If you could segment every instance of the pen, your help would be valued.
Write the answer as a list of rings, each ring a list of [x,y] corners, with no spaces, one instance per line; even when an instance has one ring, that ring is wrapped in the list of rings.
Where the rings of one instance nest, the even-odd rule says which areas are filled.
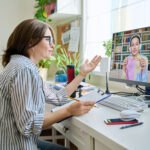
[[[78,102],[80,102],[80,100],[70,97],[67,97]],[[97,107],[95,105],[91,105],[93,107]]]
[[[120,129],[123,129],[136,126],[144,124],[142,123],[144,122],[140,122],[138,123],[127,125],[120,127]]]

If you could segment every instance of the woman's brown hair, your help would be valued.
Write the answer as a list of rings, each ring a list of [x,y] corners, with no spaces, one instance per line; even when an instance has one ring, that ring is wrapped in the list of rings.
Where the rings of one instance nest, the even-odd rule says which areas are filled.
[[[54,33],[52,29],[49,25],[45,23],[40,21],[40,20],[33,19],[29,19],[20,23],[14,30],[10,36],[7,43],[7,47],[2,57],[2,64],[4,67],[9,63],[11,56],[17,54],[22,55],[28,57],[28,49],[35,46],[36,45],[41,41],[47,29],[49,28],[52,34],[53,38],[55,38],[54,35]],[[32,45],[28,44],[31,43],[32,43]]]

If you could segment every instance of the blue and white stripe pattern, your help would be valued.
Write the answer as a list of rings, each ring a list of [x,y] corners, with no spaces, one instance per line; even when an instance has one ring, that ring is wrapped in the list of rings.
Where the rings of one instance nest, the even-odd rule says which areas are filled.
[[[43,88],[45,95],[46,99],[46,103],[54,104],[55,105],[59,106],[64,104],[67,103],[67,94],[65,88],[62,88],[62,89],[58,91],[53,88],[53,85],[50,84],[45,81],[43,83]]]
[[[54,91],[50,86],[44,83],[46,92],[43,91],[43,82],[39,75],[39,71],[35,64],[28,58],[24,56],[20,55],[13,55],[8,65],[4,69],[0,76],[0,150],[37,150],[37,141],[38,137],[41,132],[44,118],[45,106],[45,99],[50,102],[54,104],[60,105],[66,102],[66,92],[64,88],[58,92]]]

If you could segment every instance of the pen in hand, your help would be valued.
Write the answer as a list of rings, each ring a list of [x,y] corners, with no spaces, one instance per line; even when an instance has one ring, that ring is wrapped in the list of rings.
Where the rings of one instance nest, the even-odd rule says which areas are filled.
[[[120,129],[123,129],[136,126],[144,124],[142,123],[144,122],[140,122],[138,123],[127,125],[120,127]]]
[[[70,97],[67,97],[78,102],[80,102],[80,100]],[[95,105],[91,105],[93,107],[97,107]]]

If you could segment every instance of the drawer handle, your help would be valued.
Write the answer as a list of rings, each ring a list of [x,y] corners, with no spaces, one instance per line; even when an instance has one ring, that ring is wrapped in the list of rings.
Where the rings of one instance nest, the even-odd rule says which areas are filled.
[[[65,134],[69,129],[68,127],[64,127],[63,130]]]

